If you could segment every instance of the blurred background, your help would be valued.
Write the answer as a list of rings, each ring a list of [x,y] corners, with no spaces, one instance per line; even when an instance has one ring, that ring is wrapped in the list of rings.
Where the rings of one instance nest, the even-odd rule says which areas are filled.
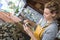
[[[32,21],[37,24],[38,23],[40,18],[42,17],[45,3],[50,2],[52,0],[0,0],[0,13],[3,12],[9,13],[18,17],[23,20],[24,19],[28,19]],[[10,23],[6,23],[2,20],[0,18],[0,40],[29,40],[30,37],[26,34],[25,34],[18,30],[20,29],[15,27],[17,26],[15,25]],[[59,12],[58,19],[57,18],[59,25],[58,27],[59,31],[56,36],[56,39],[54,40],[60,40],[60,14]],[[57,1],[59,4],[60,6],[60,0],[53,0],[53,1]],[[26,36],[29,38],[27,39],[23,38]],[[22,19],[22,17],[23,17],[23,18]]]

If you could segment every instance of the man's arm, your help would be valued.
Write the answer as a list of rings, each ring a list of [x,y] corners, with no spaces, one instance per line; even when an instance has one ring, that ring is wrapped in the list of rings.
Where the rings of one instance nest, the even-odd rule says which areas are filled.
[[[10,14],[11,13],[0,12],[0,18],[6,22],[10,22],[13,23],[21,21],[18,17],[15,16]]]
[[[37,39],[34,35],[33,31],[28,27],[26,26],[28,25],[23,25],[24,29],[25,32],[26,30],[26,33],[30,36],[32,40],[37,40]]]

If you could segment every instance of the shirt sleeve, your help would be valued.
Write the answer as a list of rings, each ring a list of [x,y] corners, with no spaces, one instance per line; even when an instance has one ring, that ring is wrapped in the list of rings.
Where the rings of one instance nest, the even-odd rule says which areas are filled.
[[[47,29],[47,30],[43,35],[42,40],[54,40],[54,38],[55,38],[58,31],[58,29],[57,25],[52,25],[48,26],[51,27]]]

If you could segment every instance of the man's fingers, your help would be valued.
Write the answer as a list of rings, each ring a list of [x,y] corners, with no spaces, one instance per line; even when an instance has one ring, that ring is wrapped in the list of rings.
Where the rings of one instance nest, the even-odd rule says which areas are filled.
[[[29,20],[24,20],[24,23],[27,23],[28,21]]]
[[[24,30],[28,30],[27,24],[26,26],[24,23],[23,28],[24,26]]]

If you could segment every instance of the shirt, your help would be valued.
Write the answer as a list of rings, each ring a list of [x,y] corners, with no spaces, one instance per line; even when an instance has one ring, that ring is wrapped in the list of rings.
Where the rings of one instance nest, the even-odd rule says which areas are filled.
[[[54,40],[58,31],[58,25],[56,21],[53,21],[45,30],[42,37],[42,40]],[[41,26],[41,27],[45,27],[45,26],[47,23],[46,19],[45,21],[44,18],[41,18],[38,24],[42,25]],[[40,21],[41,21],[41,22],[40,23]]]

